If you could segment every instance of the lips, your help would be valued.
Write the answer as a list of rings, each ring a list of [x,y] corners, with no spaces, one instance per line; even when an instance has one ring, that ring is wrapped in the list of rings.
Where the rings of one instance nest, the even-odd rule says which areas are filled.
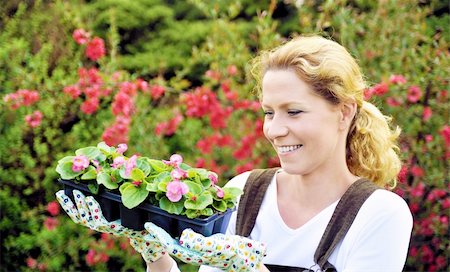
[[[280,153],[286,153],[294,151],[298,149],[304,145],[288,145],[286,146],[279,146],[277,147],[277,151]]]

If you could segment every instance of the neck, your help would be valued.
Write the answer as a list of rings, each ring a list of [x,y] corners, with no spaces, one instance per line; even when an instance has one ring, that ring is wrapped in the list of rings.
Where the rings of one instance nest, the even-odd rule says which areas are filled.
[[[292,200],[303,206],[308,206],[325,207],[337,201],[343,195],[350,185],[358,179],[358,178],[348,171],[338,174],[328,175],[323,173],[314,175],[291,175],[283,171],[284,172],[280,172],[280,179],[277,180],[278,195]]]

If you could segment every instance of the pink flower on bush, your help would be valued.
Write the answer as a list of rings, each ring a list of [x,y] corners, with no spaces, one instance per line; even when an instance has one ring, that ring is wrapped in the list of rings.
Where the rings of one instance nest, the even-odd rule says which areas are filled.
[[[407,82],[405,78],[401,75],[391,75],[390,79],[389,77],[389,82],[395,84],[405,84]]]
[[[26,263],[29,268],[34,269],[37,267],[37,260],[31,257],[29,257],[26,259]]]
[[[407,93],[407,98],[409,102],[414,103],[418,102],[420,99],[422,95],[422,93],[421,89],[417,86],[410,86]]]
[[[447,147],[449,147],[450,145],[450,126],[446,125],[445,126],[444,125],[440,131],[440,133],[443,139],[444,139],[445,145]]]
[[[424,175],[424,170],[419,166],[417,165],[413,165],[415,166],[412,166],[410,170],[413,176],[418,177],[423,177]]]
[[[103,39],[102,39],[98,37],[95,37],[87,43],[87,47],[85,53],[88,58],[94,61],[96,61],[104,56],[106,52],[104,43]]]
[[[73,158],[73,162],[72,171],[77,172],[79,172],[85,169],[89,166],[89,158],[83,155],[78,155]]]
[[[57,201],[52,201],[47,204],[47,211],[53,216],[57,216],[60,212],[60,206]]]
[[[427,106],[426,105],[423,109],[422,117],[424,121],[428,121],[431,117],[432,115],[432,111],[431,107]]]
[[[24,89],[21,89],[14,93],[12,93],[5,95],[3,99],[5,103],[9,105],[11,109],[15,110],[21,106],[29,106],[35,103],[40,99],[39,94],[37,91],[33,91]]]
[[[150,92],[152,99],[157,100],[164,95],[165,91],[165,88],[163,86],[157,85],[155,85],[151,87]]]
[[[51,217],[47,217],[44,222],[44,226],[47,230],[51,231],[55,229],[58,226],[59,222],[57,218]]]
[[[389,106],[393,107],[397,107],[401,105],[402,105],[403,102],[399,99],[394,97],[388,97],[386,98],[386,102]]]
[[[370,92],[375,95],[379,96],[383,95],[389,91],[389,85],[383,82],[382,83],[376,84],[372,89]]]
[[[92,99],[88,99],[83,102],[80,107],[81,111],[89,115],[95,113],[99,107],[99,99],[97,98],[90,98]]]
[[[120,144],[119,144],[117,149],[116,152],[120,154],[123,154],[128,148],[127,144],[123,143],[122,143]]]
[[[40,125],[43,117],[42,113],[39,111],[34,111],[33,113],[25,116],[25,121],[30,127],[34,128]]]
[[[93,266],[99,263],[104,263],[108,262],[109,258],[109,256],[104,253],[100,253],[96,251],[93,249],[89,249],[87,254],[85,258],[86,262],[88,266]]]
[[[237,69],[236,65],[232,64],[233,65],[229,65],[227,68],[227,73],[231,76],[232,76],[236,75],[238,70]]]
[[[68,86],[64,87],[63,92],[67,94],[73,99],[74,99],[78,98],[81,94],[82,92],[77,85],[70,85],[72,86]]]
[[[188,186],[184,183],[180,181],[172,181],[167,184],[166,190],[166,195],[171,202],[178,202],[182,197],[182,196],[186,194],[189,190]]]
[[[87,43],[89,39],[90,35],[91,34],[87,32],[83,29],[77,29],[73,32],[72,36],[76,43],[80,45]]]

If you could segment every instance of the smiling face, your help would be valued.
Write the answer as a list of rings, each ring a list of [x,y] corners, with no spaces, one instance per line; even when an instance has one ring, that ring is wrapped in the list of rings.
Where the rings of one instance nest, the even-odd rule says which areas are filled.
[[[279,157],[282,168],[289,174],[306,175],[319,171],[332,172],[345,158],[345,147],[346,131],[342,127],[340,106],[335,106],[316,94],[308,84],[302,80],[292,70],[270,70],[265,73],[262,83],[262,106],[265,114],[264,127],[264,133],[275,149]]]

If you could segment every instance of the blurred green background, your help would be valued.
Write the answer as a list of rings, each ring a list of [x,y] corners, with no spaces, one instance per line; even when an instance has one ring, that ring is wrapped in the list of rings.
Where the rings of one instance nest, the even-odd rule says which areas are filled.
[[[277,166],[276,155],[261,134],[262,116],[253,90],[255,83],[248,75],[249,61],[259,50],[273,47],[289,37],[307,33],[315,33],[334,39],[346,47],[358,60],[371,88],[367,90],[367,98],[393,117],[393,122],[402,128],[401,155],[404,163],[395,192],[406,199],[413,213],[415,222],[405,271],[448,271],[449,234],[448,223],[450,206],[448,169],[450,153],[449,101],[449,1],[414,1],[410,0],[262,1],[239,0],[229,1],[96,0],[91,1],[73,0],[62,1],[5,0],[0,5],[0,138],[1,271],[144,271],[145,267],[140,255],[135,253],[126,240],[98,234],[72,223],[55,202],[54,193],[61,188],[55,168],[58,160],[81,147],[94,145],[103,140],[113,145],[127,141],[130,155],[135,153],[164,160],[174,153],[182,154],[188,164],[216,171],[222,184],[238,173],[257,167]],[[76,29],[83,29],[90,35],[88,43],[78,44],[72,35]],[[181,271],[197,271],[197,267],[183,265]]]

